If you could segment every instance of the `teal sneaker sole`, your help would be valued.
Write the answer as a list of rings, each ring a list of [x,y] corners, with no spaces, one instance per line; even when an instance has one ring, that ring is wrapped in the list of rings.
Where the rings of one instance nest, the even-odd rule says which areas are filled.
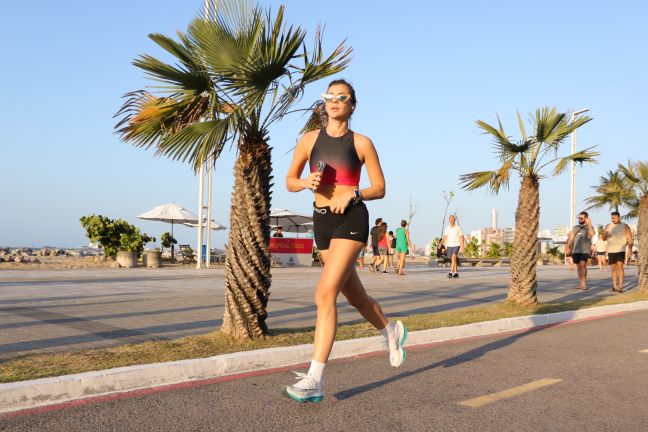
[[[405,361],[407,357],[407,353],[405,349],[404,350],[404,345],[406,341],[408,334],[408,330],[404,323],[403,325],[403,331],[404,331],[402,340],[401,341],[401,348],[403,352],[403,362]]]
[[[324,396],[318,396],[305,398],[301,398],[292,394],[288,391],[286,387],[284,387],[283,391],[282,389],[282,394],[288,398],[298,402],[301,403],[305,403],[309,402],[314,403],[320,403],[324,398]]]

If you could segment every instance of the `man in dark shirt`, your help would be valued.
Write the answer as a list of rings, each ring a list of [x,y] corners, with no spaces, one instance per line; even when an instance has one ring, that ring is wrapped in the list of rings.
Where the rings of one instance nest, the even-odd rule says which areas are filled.
[[[377,218],[374,227],[372,227],[370,231],[369,242],[368,246],[371,245],[373,252],[373,258],[372,263],[368,266],[372,272],[376,270],[380,256],[378,248],[379,238],[379,229],[382,222],[382,218]]]
[[[275,233],[274,232],[273,237],[284,237],[284,236],[282,232],[282,226],[277,226]]]

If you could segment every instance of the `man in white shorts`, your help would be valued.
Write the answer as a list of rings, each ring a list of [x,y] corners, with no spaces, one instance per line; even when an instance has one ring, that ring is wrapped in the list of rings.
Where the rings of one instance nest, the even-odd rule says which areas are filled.
[[[458,253],[463,253],[464,249],[464,236],[462,230],[456,223],[456,217],[450,214],[449,219],[450,225],[445,230],[440,244],[446,246],[446,253],[451,261],[451,266],[450,271],[447,276],[449,278],[457,278],[458,276],[457,270],[458,262]]]

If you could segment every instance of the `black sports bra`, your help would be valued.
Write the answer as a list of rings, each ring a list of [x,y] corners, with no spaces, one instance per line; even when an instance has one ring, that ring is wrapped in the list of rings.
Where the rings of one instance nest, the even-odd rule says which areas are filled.
[[[362,163],[357,154],[354,143],[354,131],[348,130],[346,134],[340,137],[333,137],[329,136],[323,127],[319,133],[311,152],[310,159],[310,173],[317,172],[319,160],[324,162],[328,165],[323,172],[320,185],[345,185],[358,186],[360,178]]]

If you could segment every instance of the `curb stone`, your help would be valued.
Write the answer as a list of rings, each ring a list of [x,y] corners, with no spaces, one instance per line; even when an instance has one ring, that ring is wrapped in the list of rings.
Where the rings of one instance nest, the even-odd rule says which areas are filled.
[[[313,347],[309,344],[218,355],[212,357],[123,367],[63,376],[0,384],[0,413],[7,413],[88,398],[170,385],[184,382],[204,380],[246,372],[277,368],[306,363],[310,360]],[[648,300],[632,303],[604,306],[548,314],[514,317],[457,326],[409,332],[407,346],[436,343],[522,330],[554,324],[575,321],[621,313],[648,309]],[[381,336],[339,341],[334,344],[330,359],[346,358],[383,350]]]

